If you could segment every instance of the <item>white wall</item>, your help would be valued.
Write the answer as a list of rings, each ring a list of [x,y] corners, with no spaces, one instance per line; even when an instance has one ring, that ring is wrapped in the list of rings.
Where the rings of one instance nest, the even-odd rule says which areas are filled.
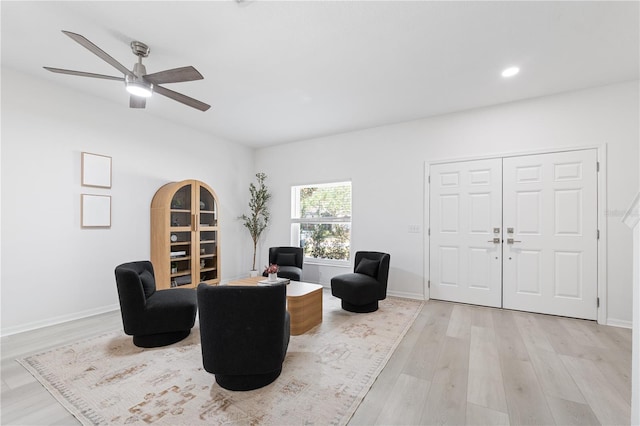
[[[632,344],[632,378],[631,425],[640,425],[640,223],[636,223],[634,230],[634,266],[633,315]]]
[[[2,335],[119,307],[113,269],[120,263],[150,258],[150,204],[155,191],[167,182],[194,178],[206,182],[216,191],[220,202],[222,279],[234,278],[248,271],[251,259],[249,236],[236,219],[246,208],[248,185],[253,173],[253,150],[212,137],[153,117],[144,111],[129,109],[126,101],[121,105],[82,95],[69,89],[26,77],[7,69],[2,69],[2,254]],[[80,160],[82,151],[112,156],[113,184],[110,190],[80,186]],[[80,197],[81,193],[112,195],[112,225],[110,229],[80,229]],[[176,103],[175,108],[187,108]]]
[[[608,254],[608,322],[630,326],[632,321],[631,284],[632,275],[631,232],[621,223],[620,218],[638,188],[638,113],[638,81],[452,114],[262,149],[256,152],[256,170],[267,172],[273,195],[273,225],[268,231],[263,247],[289,243],[290,189],[291,185],[353,179],[353,199],[352,250],[381,250],[391,254],[389,293],[419,297],[423,295],[425,255],[423,226],[420,234],[408,233],[409,225],[428,223],[423,203],[424,193],[423,175],[425,162],[566,147],[580,147],[607,144],[608,158]],[[309,274],[305,269],[305,279],[315,278],[326,286],[336,269],[313,268]],[[262,250],[261,259],[266,263],[266,251]]]
[[[632,377],[631,425],[640,425],[640,223],[636,223],[634,230],[634,237],[633,284],[634,288],[633,293],[633,317],[632,340]]]

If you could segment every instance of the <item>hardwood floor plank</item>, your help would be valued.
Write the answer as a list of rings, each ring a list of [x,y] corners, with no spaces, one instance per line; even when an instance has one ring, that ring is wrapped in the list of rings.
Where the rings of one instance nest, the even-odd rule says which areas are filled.
[[[535,320],[536,316],[535,314],[520,312],[516,312],[514,315],[515,322],[524,342],[528,349],[533,348],[542,349],[546,351],[554,351],[553,347],[548,339],[545,331],[539,326]]]
[[[466,408],[467,384],[469,360],[469,340],[451,337],[446,337],[433,378],[426,403],[421,416],[420,424],[457,425],[465,424],[466,419]]]
[[[550,425],[555,423],[536,375],[530,361],[523,361],[507,357],[501,357],[502,369],[504,377],[506,399],[508,407],[508,411],[511,424],[522,425]]]
[[[380,414],[375,422],[378,425],[410,425],[419,424],[421,411],[428,394],[431,382],[404,374],[400,374],[391,390],[390,396],[384,404]]]
[[[444,343],[451,313],[453,309],[453,305],[449,303],[435,302],[430,302],[428,320],[422,329],[418,339],[415,343],[405,364],[402,373],[426,380],[431,381],[437,364],[438,359]]]
[[[606,338],[616,343],[617,347],[623,351],[627,353],[631,354],[632,344],[632,329],[626,328],[603,326],[599,326],[598,330],[603,332]]]
[[[471,331],[467,399],[468,402],[500,412],[507,413],[507,407],[499,355],[494,332],[492,328],[472,326]]]
[[[3,386],[6,384],[7,388],[6,391],[12,390],[31,383],[36,383],[37,381],[31,374],[14,359],[2,360],[2,376]],[[5,391],[4,387],[3,392]]]
[[[567,330],[566,325],[570,319],[545,315],[537,315],[535,320],[541,328],[545,330],[547,338],[556,353],[584,359],[598,360],[600,357],[598,347],[585,345],[585,342],[577,339]]]
[[[69,418],[74,419],[66,424],[79,424],[75,418],[47,392],[39,382],[36,381],[12,390],[11,392],[2,395],[2,408],[1,423],[4,425],[48,425],[51,420]]]
[[[619,425],[628,424],[630,420],[630,402],[625,400],[599,369],[594,361],[561,355],[561,359],[600,422],[607,425]]]
[[[494,328],[492,311],[493,313],[494,308],[490,308],[481,306],[472,306],[472,317],[471,321],[472,325],[486,328],[490,329]]]
[[[558,355],[554,352],[543,350],[532,346],[529,350],[530,359],[542,388],[544,393],[548,396],[560,398],[578,403],[584,403],[586,402],[584,397]]]
[[[469,305],[455,304],[451,313],[450,320],[446,334],[448,337],[452,337],[469,340],[471,329],[472,313],[473,307]]]
[[[590,321],[577,319],[569,319],[563,323],[565,328],[569,333],[579,344],[583,344],[587,346],[591,346],[603,348],[607,348],[608,344],[598,337],[594,331],[596,323],[594,321]]]
[[[615,353],[608,351],[601,353],[601,359],[594,362],[600,370],[609,380],[612,385],[623,398],[626,401],[631,401],[632,391],[631,364],[631,360],[617,361],[617,357]]]
[[[587,359],[595,362],[599,369],[609,378],[616,378],[609,380],[624,400],[631,401],[631,352],[629,344],[631,337],[630,330],[607,326],[603,326],[591,321],[562,318],[541,315],[536,317],[536,322],[546,330],[548,338],[557,353],[581,359]]]
[[[547,400],[556,424],[560,425],[573,426],[571,425],[579,426],[600,425],[600,423],[588,404],[583,404],[550,396],[547,396]]]
[[[514,320],[513,311],[495,309],[492,313],[497,345],[501,358],[509,358],[517,360],[525,361],[529,360],[528,352],[517,327]]]
[[[466,422],[467,425],[478,426],[506,426],[510,425],[508,414],[471,403],[467,403]]]

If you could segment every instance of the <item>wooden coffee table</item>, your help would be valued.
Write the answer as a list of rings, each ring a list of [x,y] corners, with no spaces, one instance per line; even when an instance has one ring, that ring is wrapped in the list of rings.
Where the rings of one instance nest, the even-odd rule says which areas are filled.
[[[287,286],[286,296],[287,302],[287,310],[289,311],[291,322],[291,335],[301,335],[322,322],[322,285],[296,281],[292,281]],[[244,279],[232,281],[225,285],[236,285],[240,286],[245,285],[252,286],[265,279],[264,277],[253,277]]]

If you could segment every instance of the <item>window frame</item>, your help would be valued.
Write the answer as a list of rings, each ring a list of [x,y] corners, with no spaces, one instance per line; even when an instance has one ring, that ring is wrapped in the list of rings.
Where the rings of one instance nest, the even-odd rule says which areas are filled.
[[[349,224],[349,242],[348,259],[344,260],[309,257],[303,254],[303,263],[327,266],[344,267],[350,267],[352,255],[351,244],[352,240],[351,236],[352,226],[353,207],[352,203],[353,197],[353,186],[351,180],[339,180],[341,181],[295,185],[291,185],[291,214],[290,223],[291,227],[290,242],[292,246],[300,247],[300,225],[305,224]],[[303,218],[299,217],[300,213],[300,189],[305,188],[329,187],[346,186],[347,184],[350,188],[351,192],[351,207],[349,216],[341,217],[333,217]]]

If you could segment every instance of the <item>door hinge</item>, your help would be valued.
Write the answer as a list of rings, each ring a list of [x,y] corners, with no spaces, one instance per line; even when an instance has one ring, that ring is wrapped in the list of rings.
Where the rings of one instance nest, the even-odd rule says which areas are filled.
[[[600,237],[600,231],[598,228],[597,233],[597,238],[599,241]]]
[[[600,165],[599,161],[597,162],[596,163],[596,171],[599,172],[600,170]]]
[[[430,280],[428,280],[428,287],[430,290]]]
[[[597,308],[601,307],[600,306],[600,299],[601,298],[597,297]]]
[[[428,228],[428,236],[430,236],[430,228]]]
[[[428,182],[430,185],[430,174],[428,177]]]

